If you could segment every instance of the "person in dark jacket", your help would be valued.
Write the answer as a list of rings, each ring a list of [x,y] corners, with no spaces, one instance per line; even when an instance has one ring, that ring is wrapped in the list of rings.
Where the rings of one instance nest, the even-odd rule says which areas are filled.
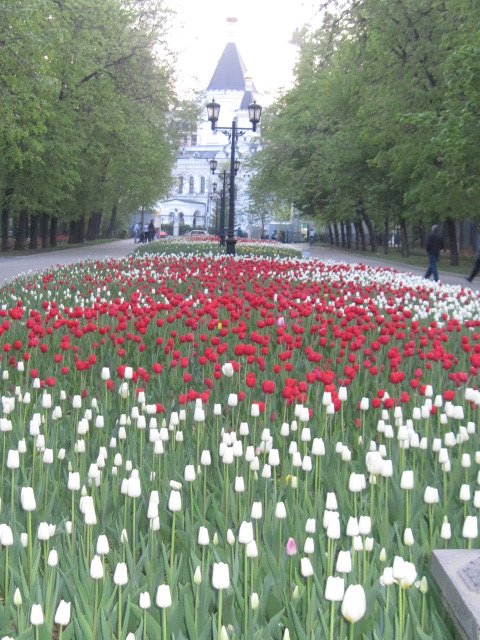
[[[152,218],[148,226],[148,241],[150,242],[154,240],[155,238],[155,228],[154,223]]]
[[[467,277],[466,280],[471,283],[480,270],[480,234],[479,232],[477,236],[476,245],[475,262],[472,269],[470,276]]]
[[[437,283],[438,279],[439,279],[437,267],[437,262],[441,252],[444,248],[443,238],[438,234],[438,225],[433,225],[430,233],[427,239],[426,250],[429,262],[427,270],[424,277],[428,279],[432,276]]]

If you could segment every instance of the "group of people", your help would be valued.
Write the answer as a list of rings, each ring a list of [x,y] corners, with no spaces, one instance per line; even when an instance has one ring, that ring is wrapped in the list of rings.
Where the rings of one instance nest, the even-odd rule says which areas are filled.
[[[435,223],[432,228],[426,243],[426,250],[428,258],[428,267],[424,277],[428,279],[432,276],[435,281],[437,282],[439,278],[437,264],[441,251],[444,250],[444,243],[439,231],[439,227]],[[475,261],[471,273],[466,279],[467,281],[471,283],[480,270],[480,232],[477,236],[476,246]]]
[[[134,223],[132,231],[133,233],[134,243],[143,243],[150,242],[154,240],[156,236],[156,231],[154,223],[152,218],[149,224],[144,224],[143,231],[140,223],[136,222]]]

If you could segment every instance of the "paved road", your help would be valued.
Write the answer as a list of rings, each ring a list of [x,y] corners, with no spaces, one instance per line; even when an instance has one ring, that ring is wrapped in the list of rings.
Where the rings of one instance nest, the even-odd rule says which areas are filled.
[[[91,245],[31,255],[0,255],[0,286],[18,275],[51,269],[57,265],[64,265],[88,259],[101,259],[108,256],[116,258],[126,256],[134,250],[134,245],[132,239],[127,239],[101,244]],[[425,269],[408,265],[394,264],[385,259],[373,257],[368,254],[359,256],[337,248],[322,246],[309,247],[305,244],[294,245],[302,251],[304,256],[321,259],[328,259],[350,263],[360,262],[373,266],[392,267],[402,272],[413,273],[420,276],[424,274]],[[470,286],[465,280],[463,276],[446,272],[447,260],[446,258],[441,261],[439,270],[441,281],[447,284],[466,286],[478,291],[480,287],[480,275]]]
[[[133,251],[135,246],[132,239],[127,239],[101,244],[90,245],[79,247],[29,255],[15,255],[14,253],[6,255],[0,254],[0,286],[18,275],[47,270],[58,265],[65,265],[84,260],[91,259],[101,259],[107,257],[119,258],[127,255]]]

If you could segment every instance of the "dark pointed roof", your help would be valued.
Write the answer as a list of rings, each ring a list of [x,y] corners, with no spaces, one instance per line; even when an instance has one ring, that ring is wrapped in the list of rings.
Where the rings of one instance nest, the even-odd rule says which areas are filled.
[[[225,91],[232,90],[245,91],[245,78],[246,68],[240,55],[237,47],[235,43],[229,42],[225,47],[208,86],[207,91],[213,91],[220,90]]]
[[[252,91],[250,90],[246,90],[243,95],[241,104],[240,106],[240,110],[246,111],[248,108],[249,104],[250,104],[254,101],[254,97]]]

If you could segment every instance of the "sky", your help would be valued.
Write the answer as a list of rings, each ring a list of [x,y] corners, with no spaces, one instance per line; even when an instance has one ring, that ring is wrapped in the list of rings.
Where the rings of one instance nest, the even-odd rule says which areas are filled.
[[[236,42],[241,56],[258,91],[264,95],[267,102],[271,102],[281,90],[291,85],[297,50],[290,42],[295,29],[315,22],[318,17],[318,0],[218,0],[214,4],[200,0],[167,0],[176,13],[170,33],[169,44],[178,57],[178,91],[184,93],[206,89],[216,64],[227,42],[227,17],[236,17],[238,21]]]

